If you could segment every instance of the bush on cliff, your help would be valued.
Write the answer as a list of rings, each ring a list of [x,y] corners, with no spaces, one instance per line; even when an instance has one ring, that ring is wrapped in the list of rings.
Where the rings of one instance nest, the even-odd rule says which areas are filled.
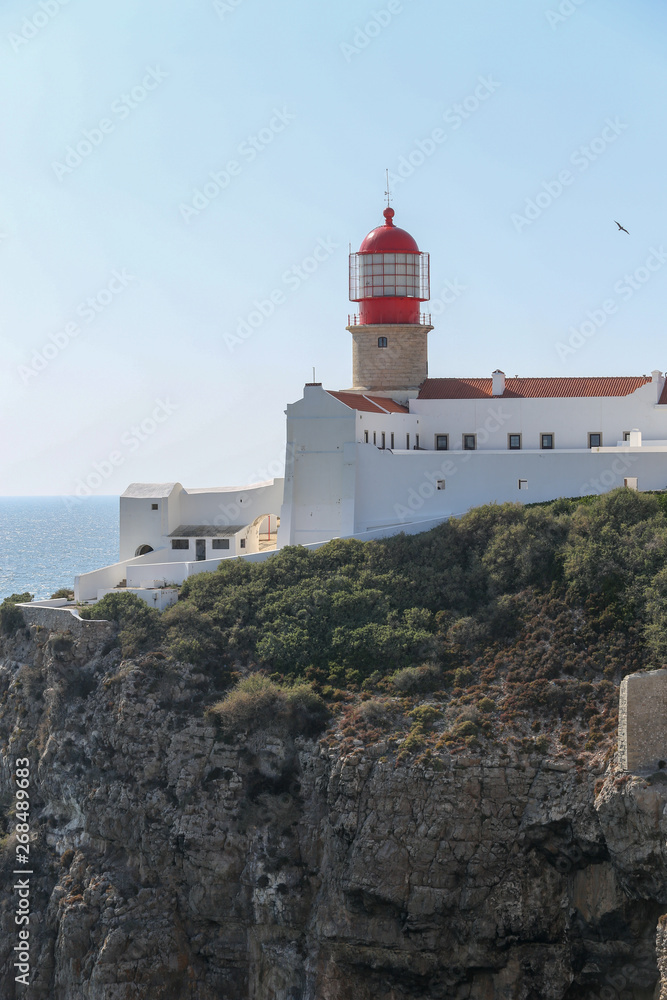
[[[512,641],[522,627],[520,594],[557,594],[571,606],[585,606],[601,628],[638,626],[644,633],[639,659],[647,652],[658,661],[667,656],[667,581],[660,574],[667,557],[667,521],[662,498],[622,488],[605,495],[529,507],[510,503],[480,507],[429,532],[366,543],[336,539],[315,552],[288,546],[263,564],[225,560],[215,573],[198,575],[185,582],[169,628],[168,642],[178,655],[199,658],[224,656],[294,677],[305,676],[324,684],[343,677],[354,687],[375,674],[385,677],[431,660],[447,672],[465,668],[494,644]],[[185,614],[186,605],[198,614]],[[412,675],[404,675],[409,687]]]
[[[81,610],[81,617],[86,619],[114,621],[120,625],[119,640],[123,657],[132,657],[159,646],[164,637],[164,627],[160,613],[146,604],[142,599],[131,593],[114,592],[106,595],[93,606]]]
[[[25,628],[25,622],[21,610],[15,606],[21,603],[30,603],[33,599],[33,595],[27,592],[19,594],[13,594],[3,600],[0,606],[0,633],[7,635],[12,635],[21,629]]]
[[[209,710],[209,714],[217,718],[223,731],[230,737],[245,731],[266,730],[283,730],[294,736],[298,735],[313,736],[322,731],[328,718],[328,711],[325,704],[308,683],[302,683],[291,686],[279,685],[264,675],[256,673],[243,679],[219,702]]]

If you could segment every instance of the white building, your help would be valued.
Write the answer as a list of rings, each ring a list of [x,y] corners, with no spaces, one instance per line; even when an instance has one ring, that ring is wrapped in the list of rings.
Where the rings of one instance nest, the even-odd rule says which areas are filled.
[[[512,501],[530,502],[605,492],[621,485],[647,490],[667,489],[667,389],[662,371],[648,375],[592,378],[507,378],[501,370],[476,378],[428,378],[427,337],[433,326],[420,307],[429,297],[429,259],[408,233],[394,226],[392,208],[386,208],[384,224],[369,232],[358,253],[350,255],[350,298],[361,305],[348,326],[353,342],[353,387],[343,391],[325,390],[320,383],[306,384],[303,398],[287,407],[286,478],[243,488],[195,490],[177,484],[132,484],[121,498],[121,563],[77,578],[77,597],[89,600],[125,579],[128,587],[154,588],[180,582],[193,572],[215,568],[223,557],[259,557],[260,533],[279,520],[276,545],[321,543],[335,537],[412,532],[484,503]]]

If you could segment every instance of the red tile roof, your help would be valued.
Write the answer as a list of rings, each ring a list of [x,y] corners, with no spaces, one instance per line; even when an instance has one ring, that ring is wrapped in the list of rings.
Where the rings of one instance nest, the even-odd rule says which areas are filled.
[[[351,392],[341,391],[333,391],[327,390],[331,395],[349,407],[353,409],[369,412],[380,413],[407,413],[410,411],[406,407],[389,398],[373,396]]]
[[[649,376],[639,377],[591,377],[537,378],[507,378],[505,382],[505,390],[501,398],[548,398],[615,397],[626,396],[652,380]],[[492,378],[434,378],[425,380],[421,387],[418,399],[459,399],[492,398]]]

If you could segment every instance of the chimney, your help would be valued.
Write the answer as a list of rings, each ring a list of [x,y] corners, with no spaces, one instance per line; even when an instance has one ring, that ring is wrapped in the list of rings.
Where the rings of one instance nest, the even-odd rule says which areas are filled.
[[[492,396],[502,396],[505,390],[505,373],[500,370],[495,370],[492,374]]]
[[[642,447],[642,432],[638,429],[633,429],[630,431],[629,442],[628,442],[630,447]]]

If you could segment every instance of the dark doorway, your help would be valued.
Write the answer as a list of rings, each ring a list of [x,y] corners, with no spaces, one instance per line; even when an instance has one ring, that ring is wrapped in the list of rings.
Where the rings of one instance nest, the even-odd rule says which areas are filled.
[[[196,560],[201,561],[206,559],[206,543],[205,539],[196,539]]]

